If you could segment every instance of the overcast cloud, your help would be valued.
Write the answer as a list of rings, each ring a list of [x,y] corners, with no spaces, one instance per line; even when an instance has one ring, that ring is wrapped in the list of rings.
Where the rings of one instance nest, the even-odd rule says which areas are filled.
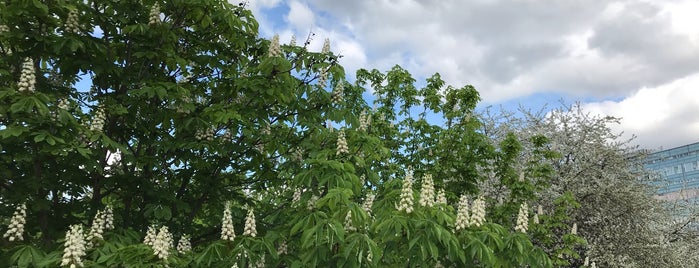
[[[638,135],[638,143],[648,148],[669,147],[699,141],[699,15],[699,1],[608,1],[586,0],[555,1],[435,0],[330,0],[284,1],[267,0],[250,2],[260,22],[263,35],[278,33],[287,41],[293,33],[302,39],[310,30],[317,34],[311,48],[319,47],[326,36],[331,39],[333,51],[344,55],[342,62],[350,74],[359,67],[385,70],[398,63],[419,78],[439,72],[448,83],[455,85],[472,84],[479,90],[486,103],[493,104],[526,97],[538,93],[556,93],[569,100],[581,99],[599,101],[586,105],[595,112],[623,117],[620,130]],[[654,117],[640,117],[641,114],[654,114]],[[665,135],[672,126],[673,135]]]

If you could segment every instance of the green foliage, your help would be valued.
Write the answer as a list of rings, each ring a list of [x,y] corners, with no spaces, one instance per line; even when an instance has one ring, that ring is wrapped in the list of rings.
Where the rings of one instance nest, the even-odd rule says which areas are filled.
[[[330,52],[312,52],[303,46],[281,45],[258,37],[258,24],[244,5],[233,5],[224,0],[126,1],[10,1],[0,8],[0,23],[9,29],[0,35],[0,176],[8,179],[0,183],[0,215],[12,215],[10,204],[28,203],[24,241],[0,241],[2,265],[49,267],[61,265],[69,224],[94,224],[93,217],[109,205],[114,211],[115,230],[109,230],[86,249],[85,266],[205,267],[262,265],[277,267],[420,267],[440,264],[461,267],[550,267],[561,264],[553,254],[577,255],[573,246],[584,242],[575,236],[556,237],[556,229],[569,220],[564,213],[531,224],[531,234],[512,231],[520,203],[537,201],[537,193],[546,188],[553,171],[547,162],[552,156],[545,137],[534,137],[535,156],[524,162],[519,159],[524,152],[519,138],[512,133],[497,145],[479,129],[483,124],[472,115],[480,96],[473,86],[450,87],[436,73],[421,87],[407,71],[397,66],[386,72],[359,69],[354,85],[346,80],[337,56]],[[403,180],[411,168],[418,179],[427,174],[434,175],[436,188],[445,190],[447,202],[428,207],[416,205],[411,213],[397,210]],[[456,209],[451,205],[461,194],[475,199],[480,193],[488,199],[486,224],[455,231]],[[167,226],[177,240],[186,234],[192,238],[192,251],[178,252],[173,248],[167,258],[161,258],[142,238],[150,226]],[[26,57],[33,60],[36,84],[34,93],[21,88],[17,82],[28,77],[20,68]],[[235,239],[220,239],[223,209],[230,200]],[[255,211],[257,236],[245,235],[247,208]],[[377,97],[372,110],[362,97],[370,86]],[[481,184],[496,176],[500,197]],[[71,12],[78,14],[77,27],[68,26]],[[562,240],[567,247],[552,252],[554,241]],[[558,204],[563,210],[573,207],[574,199]],[[377,196],[374,205],[363,205],[370,194]],[[521,171],[528,179],[518,180]],[[347,151],[342,150],[343,136]]]

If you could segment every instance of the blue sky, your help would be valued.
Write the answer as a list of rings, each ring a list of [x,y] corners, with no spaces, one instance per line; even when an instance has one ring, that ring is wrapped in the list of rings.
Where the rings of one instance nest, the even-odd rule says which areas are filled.
[[[293,34],[301,41],[311,32],[316,33],[309,49],[319,51],[325,37],[330,39],[333,52],[343,55],[341,62],[350,75],[358,68],[386,70],[396,64],[408,69],[419,81],[438,71],[448,83],[455,86],[474,85],[483,98],[482,106],[492,105],[515,109],[519,104],[539,110],[545,103],[556,107],[561,99],[568,103],[583,101],[585,109],[592,113],[622,117],[622,123],[614,128],[629,135],[636,134],[636,143],[647,148],[672,147],[699,141],[699,15],[699,1],[681,0],[576,1],[418,0],[252,0],[247,2],[259,21],[262,36],[280,35],[282,42],[288,42]]]

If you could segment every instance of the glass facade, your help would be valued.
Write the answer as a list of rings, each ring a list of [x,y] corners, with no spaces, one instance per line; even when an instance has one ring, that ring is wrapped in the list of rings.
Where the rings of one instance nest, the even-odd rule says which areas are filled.
[[[679,147],[666,150],[649,153],[642,162],[646,169],[656,172],[662,178],[658,182],[659,190],[658,194],[660,199],[691,199],[699,197],[699,142]]]

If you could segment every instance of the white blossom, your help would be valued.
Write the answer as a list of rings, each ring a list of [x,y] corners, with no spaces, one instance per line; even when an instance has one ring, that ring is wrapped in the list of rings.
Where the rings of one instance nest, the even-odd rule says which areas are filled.
[[[87,239],[88,247],[92,247],[98,240],[102,240],[103,238],[103,233],[105,229],[105,221],[102,210],[98,210],[93,220],[89,233],[88,232]]]
[[[362,207],[369,216],[373,215],[372,214],[372,208],[375,197],[375,195],[371,193],[368,193],[363,203]]]
[[[461,195],[458,206],[455,225],[455,230],[458,231],[464,229],[469,226],[469,221],[470,219],[469,214],[469,210],[468,197],[465,195]]]
[[[540,223],[539,216],[538,214],[534,214],[533,219],[532,218],[533,223],[538,224]]]
[[[286,241],[287,240],[283,240],[278,247],[277,252],[278,256],[279,255],[287,254],[288,252],[288,247]]]
[[[216,130],[212,127],[210,127],[203,130],[199,129],[198,128],[195,134],[195,139],[199,140],[200,141],[204,140],[209,141],[213,141]]]
[[[145,238],[144,239],[144,244],[145,244],[152,247],[154,244],[157,237],[157,229],[155,228],[156,227],[152,225],[148,227]]]
[[[255,217],[253,211],[253,209],[249,208],[248,207],[248,212],[245,221],[245,223],[243,235],[254,237],[257,235]]]
[[[296,36],[294,35],[293,34],[289,43],[289,46],[293,46],[292,47],[296,46]]]
[[[485,221],[485,200],[483,196],[481,195],[473,202],[472,207],[470,222],[470,225],[478,227],[482,225]]]
[[[396,208],[400,211],[404,211],[407,213],[411,213],[413,210],[413,202],[414,202],[412,186],[412,181],[413,177],[412,170],[409,169],[407,172],[405,177],[403,181],[400,197],[400,201]]]
[[[68,110],[69,108],[69,103],[68,99],[64,98],[60,98],[58,101],[57,106],[58,109],[63,110]]]
[[[80,28],[78,15],[79,15],[77,10],[75,9],[74,9],[69,12],[69,13],[65,23],[65,30],[67,33],[71,33],[75,34],[79,33],[81,29]]]
[[[264,268],[266,267],[265,260],[265,255],[262,255],[262,256],[255,265],[256,268]]]
[[[442,204],[446,205],[447,203],[447,202],[444,190],[442,189],[441,188],[438,192],[435,202],[435,204]]]
[[[107,230],[114,230],[113,209],[111,205],[107,206],[102,214],[102,216],[104,220],[104,229]]]
[[[167,260],[169,256],[170,252],[169,252],[172,247],[173,243],[173,238],[167,226],[162,226],[159,230],[155,240],[152,246],[154,253],[157,257],[163,260]]]
[[[443,263],[442,265],[441,261],[437,260],[436,264],[435,264],[434,268],[444,268]]]
[[[322,69],[318,78],[318,86],[323,89],[325,89],[327,85],[328,74],[327,71],[328,70]]]
[[[433,180],[431,174],[425,174],[423,177],[420,195],[419,204],[422,206],[428,207],[432,207],[435,201],[434,200],[435,197]]]
[[[22,241],[23,237],[24,227],[26,223],[26,203],[23,203],[16,208],[8,226],[8,229],[3,236],[4,238],[8,238],[9,241]]]
[[[312,210],[315,209],[316,203],[318,201],[319,197],[315,195],[314,195],[308,200],[307,204],[307,208],[308,210]]]
[[[330,51],[330,42],[329,38],[326,38],[324,41],[324,43],[322,47],[321,53],[326,54],[324,53],[329,53]]]
[[[35,91],[36,79],[33,59],[26,57],[22,65],[22,71],[21,69],[20,79],[18,83],[18,92],[29,92],[31,93]]]
[[[526,233],[528,229],[528,206],[526,203],[522,203],[519,210],[516,222],[515,230],[524,233]]]
[[[9,27],[7,25],[1,24],[0,25],[0,33],[9,32]]]
[[[297,188],[294,192],[292,198],[292,205],[294,205],[300,202],[302,191],[300,188]]]
[[[349,150],[345,136],[345,134],[344,129],[341,129],[338,134],[337,145],[336,155],[346,154],[349,153]]]
[[[92,119],[91,123],[89,127],[90,131],[97,132],[102,132],[105,123],[106,117],[104,108],[101,106],[99,107],[98,107]]]
[[[233,241],[235,237],[235,235],[232,217],[230,205],[230,202],[226,202],[223,215],[222,222],[221,239],[224,240]]]
[[[158,3],[157,2],[151,7],[149,15],[149,25],[156,25],[160,23],[161,22],[160,17],[160,7]]]
[[[282,52],[280,46],[279,35],[277,34],[275,34],[271,40],[271,42],[268,51],[268,56],[271,57],[278,57],[282,56]]]
[[[589,256],[586,256],[584,260],[583,266],[587,266],[586,267],[589,265]]]
[[[86,245],[82,225],[75,224],[77,225],[71,225],[69,230],[66,234],[64,245],[64,251],[60,265],[66,267],[82,267],[83,265],[82,259],[85,255]]]
[[[191,245],[189,237],[185,234],[186,235],[182,235],[179,240],[177,246],[177,251],[182,254],[187,252],[191,250]]]
[[[360,113],[359,122],[360,124],[358,130],[361,131],[367,131],[369,127],[371,122],[371,118],[367,111],[368,110],[363,110],[361,114]]]
[[[590,266],[592,268],[596,268],[596,263],[594,262],[592,262]]]
[[[344,227],[346,231],[356,231],[357,229],[353,226],[352,221],[352,215],[351,210],[349,210],[345,218],[345,225]]]
[[[571,234],[573,235],[577,235],[577,223],[573,223],[573,225],[571,229]]]
[[[341,102],[342,102],[344,94],[344,83],[341,81],[337,83],[337,84],[333,89],[332,93],[331,94],[331,101],[336,104],[338,104]]]

